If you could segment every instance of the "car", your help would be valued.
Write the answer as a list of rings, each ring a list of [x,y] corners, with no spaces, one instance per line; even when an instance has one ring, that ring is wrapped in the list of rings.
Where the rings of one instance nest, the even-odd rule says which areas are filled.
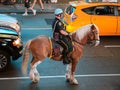
[[[20,34],[20,32],[21,28],[18,20],[14,17],[10,16],[6,14],[0,14],[0,27],[10,28],[18,32],[19,36]]]
[[[100,31],[100,36],[120,36],[120,3],[106,3],[108,2],[101,3],[103,2],[99,3],[89,3],[77,1],[72,1],[74,2],[70,2],[70,4],[65,8],[64,12],[64,16],[62,20],[65,26],[67,31],[69,32],[73,32],[83,26],[87,24],[88,24],[92,23],[97,25]]]
[[[23,46],[22,41],[19,35],[18,36],[18,32],[15,31],[15,30],[2,27],[0,27],[0,71],[4,71],[8,69],[9,65],[11,60],[16,60],[20,57],[22,56],[22,52]]]

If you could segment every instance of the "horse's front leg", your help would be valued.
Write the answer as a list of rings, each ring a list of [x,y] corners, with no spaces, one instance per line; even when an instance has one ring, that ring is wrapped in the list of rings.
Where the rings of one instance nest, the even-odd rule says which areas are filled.
[[[66,81],[69,82],[70,82],[71,72],[71,65],[73,64],[69,63],[71,64],[68,64],[66,68],[66,72],[65,77],[66,75]]]
[[[78,82],[74,75],[75,73],[77,62],[75,62],[73,61],[72,63],[67,66],[66,71],[67,69],[66,76],[66,80],[70,82],[70,84],[73,84],[77,85],[78,83]]]
[[[70,80],[70,84],[72,84],[77,85],[78,83],[77,79],[74,77],[74,73],[76,72],[72,72]]]

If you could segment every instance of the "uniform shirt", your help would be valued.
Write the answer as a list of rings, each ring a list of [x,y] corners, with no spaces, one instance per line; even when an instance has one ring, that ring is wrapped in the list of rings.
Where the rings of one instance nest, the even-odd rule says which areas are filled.
[[[52,28],[53,32],[53,38],[55,39],[59,39],[60,37],[61,36],[63,35],[60,33],[60,30],[66,30],[64,28],[64,24],[60,21],[62,20],[60,20],[56,18],[55,18],[53,22]]]

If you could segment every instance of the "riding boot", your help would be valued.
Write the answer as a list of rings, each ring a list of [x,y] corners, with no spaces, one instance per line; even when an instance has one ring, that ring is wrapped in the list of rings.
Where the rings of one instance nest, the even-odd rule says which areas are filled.
[[[63,64],[67,64],[71,63],[71,59],[69,59],[67,55],[63,55]]]

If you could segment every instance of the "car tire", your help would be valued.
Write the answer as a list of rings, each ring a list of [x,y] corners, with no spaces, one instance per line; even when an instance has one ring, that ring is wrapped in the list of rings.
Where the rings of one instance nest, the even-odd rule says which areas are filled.
[[[4,71],[8,68],[10,61],[10,57],[8,53],[4,51],[0,51],[0,71]]]

